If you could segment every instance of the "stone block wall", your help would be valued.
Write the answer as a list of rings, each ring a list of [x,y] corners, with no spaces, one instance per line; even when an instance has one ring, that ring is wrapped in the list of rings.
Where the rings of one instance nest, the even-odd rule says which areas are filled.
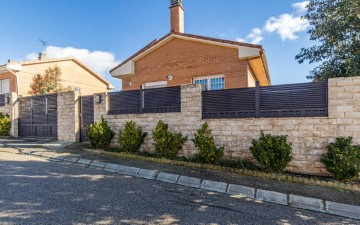
[[[188,136],[189,140],[193,137],[194,130],[198,129],[201,123],[201,87],[191,84],[189,85],[185,85],[181,87],[181,113],[165,113],[143,114],[114,115],[105,115],[104,118],[108,121],[110,126],[116,134],[112,144],[117,147],[117,138],[119,129],[123,129],[126,122],[131,120],[142,127],[144,132],[149,132],[140,150],[147,151],[153,151],[152,142],[152,131],[159,120],[163,120],[164,122],[169,124],[169,128],[171,131],[182,132],[183,134]],[[180,154],[183,155],[188,155],[195,154],[196,150],[191,141],[187,141]]]
[[[57,123],[58,129],[58,140],[62,141],[66,141],[77,142],[80,140],[80,134],[79,101],[79,93],[77,92],[70,91],[68,92],[58,93],[57,100],[58,119]]]
[[[180,155],[190,155],[195,154],[197,150],[192,143],[191,139],[196,131],[204,122],[208,122],[210,127],[213,131],[217,145],[225,145],[225,155],[229,157],[238,157],[253,160],[252,156],[249,150],[252,140],[260,137],[261,132],[268,133],[275,135],[288,135],[288,140],[292,143],[293,151],[293,159],[287,168],[287,170],[300,173],[319,174],[327,174],[323,164],[320,161],[321,157],[326,151],[326,146],[340,136],[352,136],[355,144],[360,144],[360,77],[355,77],[351,78],[337,78],[329,80],[329,88],[328,92],[329,106],[329,116],[327,117],[261,118],[235,119],[210,119],[202,120],[201,115],[201,92],[200,87],[193,85],[186,85],[181,87],[181,95],[182,113],[151,114],[129,115],[106,115],[105,118],[113,129],[117,134],[119,129],[123,129],[126,121],[134,120],[138,125],[143,126],[143,130],[149,133],[141,150],[152,151],[152,144],[151,133],[159,119],[169,124],[170,129],[174,131],[180,131],[189,138]],[[113,145],[117,144],[117,135],[113,141]]]

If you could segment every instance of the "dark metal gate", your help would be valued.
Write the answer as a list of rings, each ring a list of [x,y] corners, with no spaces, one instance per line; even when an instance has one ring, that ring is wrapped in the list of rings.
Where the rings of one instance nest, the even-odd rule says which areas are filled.
[[[81,127],[80,136],[80,140],[81,142],[85,142],[88,141],[87,138],[87,126],[94,123],[94,100],[93,96],[81,96],[80,101],[80,121]]]
[[[19,137],[38,137],[53,138],[57,138],[57,94],[51,94],[49,95],[42,95],[30,97],[24,97],[19,99]]]

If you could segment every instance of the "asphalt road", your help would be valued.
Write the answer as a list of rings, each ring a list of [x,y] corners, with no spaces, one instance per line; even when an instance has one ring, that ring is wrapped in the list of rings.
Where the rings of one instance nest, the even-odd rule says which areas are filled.
[[[93,169],[81,167],[75,165],[48,161],[34,157],[0,152],[0,224],[267,224],[360,224],[360,221],[353,220],[335,216],[268,203],[236,198],[223,194],[214,193],[165,183],[115,174]]]

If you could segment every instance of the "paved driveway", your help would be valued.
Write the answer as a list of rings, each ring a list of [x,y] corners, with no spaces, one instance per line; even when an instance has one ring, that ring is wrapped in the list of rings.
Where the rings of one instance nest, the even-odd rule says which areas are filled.
[[[5,153],[0,152],[0,224],[268,224],[360,224],[358,221],[335,216],[268,203],[257,202],[250,200],[233,198],[224,194],[220,194],[153,181],[119,175],[63,163],[51,162],[29,156]]]

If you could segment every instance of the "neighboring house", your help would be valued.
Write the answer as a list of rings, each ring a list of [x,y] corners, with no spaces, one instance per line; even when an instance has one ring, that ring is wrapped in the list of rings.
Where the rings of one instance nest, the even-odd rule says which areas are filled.
[[[171,13],[171,32],[159,40],[155,40],[116,67],[110,71],[111,75],[122,80],[122,91],[138,89],[142,86],[145,88],[152,87],[175,86],[192,83],[203,84],[203,90],[214,90],[256,86],[254,82],[259,81],[261,86],[266,86],[271,84],[270,76],[264,50],[261,45],[257,45],[188,34],[184,33],[184,11],[181,0],[171,0],[170,15]]]
[[[9,60],[7,64],[0,66],[0,94],[15,92],[19,95],[24,96],[29,96],[30,85],[34,75],[39,74],[44,75],[45,70],[56,65],[61,68],[62,73],[61,78],[62,82],[61,82],[64,87],[69,87],[73,90],[79,90],[81,95],[91,95],[94,93],[106,92],[114,87],[100,75],[91,70],[75,58],[66,58],[50,59],[44,58],[42,53],[40,52],[38,60],[17,62]]]

